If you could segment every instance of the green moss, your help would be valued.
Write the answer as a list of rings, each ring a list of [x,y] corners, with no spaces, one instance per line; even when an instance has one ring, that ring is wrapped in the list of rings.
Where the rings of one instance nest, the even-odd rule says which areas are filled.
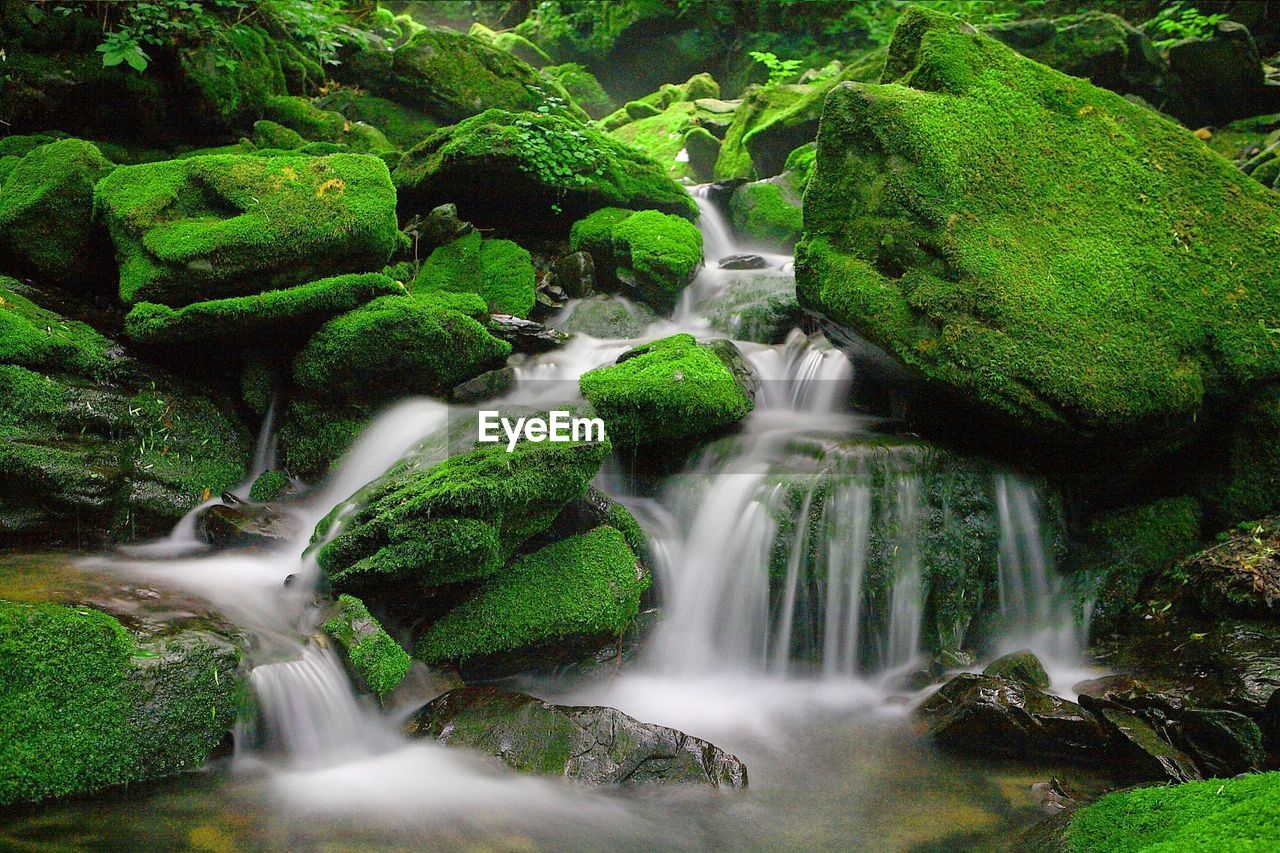
[[[480,295],[491,311],[527,317],[533,308],[536,294],[536,273],[529,253],[511,240],[484,240],[479,232],[474,231],[456,240],[434,249],[410,286],[414,293],[435,291],[472,292]]]
[[[654,211],[631,212],[614,208],[605,208],[574,224],[570,237],[571,251],[585,251],[591,254],[603,286],[623,287],[659,310],[671,311],[685,287],[692,281],[702,263],[702,236],[697,227],[683,218]]]
[[[0,796],[0,805],[89,792],[198,767],[232,728],[239,703],[239,689],[235,674],[239,658],[234,650],[196,636],[157,640],[141,648],[114,617],[90,609],[0,602],[0,666],[7,675],[0,688]]]
[[[264,119],[254,123],[253,142],[259,149],[274,149],[292,151],[300,148],[306,143],[302,136],[295,131],[276,122]]]
[[[18,365],[38,370],[77,372],[96,378],[103,376],[108,366],[107,355],[112,346],[112,342],[84,323],[67,320],[60,315],[42,308],[10,288],[21,287],[16,281],[0,276],[0,362]]]
[[[791,176],[795,189],[802,194],[807,188],[810,177],[816,164],[817,150],[816,143],[808,143],[798,147],[789,154],[784,165],[784,172]]]
[[[398,243],[395,197],[386,165],[379,159],[362,155],[339,154],[320,158],[217,155],[118,168],[96,186],[96,203],[110,230],[120,261],[120,296],[128,305],[145,299],[177,307],[199,300],[241,295],[316,280],[327,275],[382,267]]]
[[[492,44],[499,49],[505,51],[535,67],[539,67],[550,63],[551,59],[543,50],[524,36],[508,31],[496,34]]]
[[[606,424],[606,433],[618,447],[650,446],[685,442],[721,431],[741,421],[754,408],[754,401],[714,349],[698,345],[691,335],[680,334],[644,345],[624,353],[616,364],[590,371],[580,378],[580,390]]]
[[[1064,838],[1068,850],[1096,853],[1127,853],[1131,851],[1221,850],[1266,849],[1280,834],[1280,772],[1240,776],[1229,780],[1214,779],[1173,786],[1148,787],[1113,793],[1077,811],[1072,818]]]
[[[379,399],[388,400],[399,394],[427,393],[442,394],[455,385],[501,364],[511,351],[510,345],[491,336],[479,322],[457,311],[411,296],[384,296],[329,321],[315,333],[294,361],[294,379],[303,388],[330,395],[343,394],[365,396],[374,388]]]
[[[743,103],[738,107],[722,141],[720,153],[714,168],[714,178],[718,181],[737,179],[755,179],[759,176],[744,142],[746,135],[769,116],[783,111],[803,98],[808,92],[807,87],[786,85],[771,87],[751,87],[744,94]]]
[[[700,127],[699,111],[695,104],[688,102],[676,102],[662,111],[640,104],[648,112],[631,116],[633,120],[611,131],[610,135],[641,151],[664,166],[671,178],[694,177],[688,161],[679,161],[678,156],[685,147],[685,137],[691,130]]]
[[[441,127],[439,122],[421,111],[385,98],[351,89],[341,89],[315,101],[318,107],[340,111],[348,120],[362,122],[377,128],[394,144],[400,148],[410,148]]]
[[[531,111],[548,105],[548,97],[557,97],[576,119],[584,120],[587,116],[571,104],[571,100],[559,85],[540,76],[532,66],[507,52],[476,38],[446,29],[432,27],[418,33],[394,51],[390,71],[379,78],[367,79],[366,86],[377,94],[420,107],[441,122],[453,123],[493,108],[515,111]]]
[[[382,628],[359,599],[348,595],[341,595],[338,600],[338,612],[324,624],[322,629],[343,647],[349,666],[379,699],[383,699],[398,685],[410,668],[412,658]]]
[[[1140,593],[1145,583],[1163,569],[1195,549],[1201,540],[1201,511],[1197,500],[1187,497],[1160,500],[1144,505],[1111,512],[1094,521],[1088,529],[1084,552],[1078,560],[1084,569],[1099,576],[1090,630],[1096,637],[1118,630],[1140,604]]]
[[[929,384],[958,394],[1008,428],[1064,440],[1126,439],[1123,449],[1159,452],[1180,446],[1196,432],[1199,411],[1211,401],[1228,399],[1280,371],[1280,352],[1267,323],[1277,312],[1277,272],[1264,260],[1280,249],[1280,201],[1165,118],[1111,93],[1042,66],[946,17],[913,9],[899,22],[883,85],[840,85],[828,97],[815,173],[805,198],[806,239],[797,247],[797,281],[802,303],[886,350]]]
[[[369,590],[391,581],[406,579],[426,588],[489,576],[499,569],[517,547],[548,528],[564,505],[584,492],[609,449],[608,443],[519,443],[510,454],[503,445],[488,445],[422,469],[404,463],[357,494],[361,509],[343,521],[339,535],[319,550],[317,560],[337,590]],[[317,526],[317,538],[333,523],[331,517]]]
[[[664,174],[661,166],[622,142],[563,118],[549,115],[521,114],[492,110],[435,133],[406,154],[393,175],[403,212],[424,212],[446,202],[456,202],[462,218],[484,224],[505,224],[516,230],[564,233],[572,222],[602,207],[653,209],[696,219],[698,209],[686,191]]]
[[[125,319],[125,330],[129,337],[141,343],[160,344],[214,340],[249,342],[262,338],[275,347],[315,330],[328,320],[381,296],[404,294],[403,288],[390,278],[376,273],[337,276],[294,287],[247,296],[198,302],[176,309],[150,302],[137,302]]]
[[[430,663],[456,662],[481,655],[505,652],[547,641],[578,636],[620,636],[637,614],[641,595],[649,584],[649,577],[640,570],[623,534],[605,525],[583,535],[571,537],[520,558],[435,624],[420,638],[415,655]]]
[[[347,119],[341,113],[317,107],[307,98],[288,96],[277,96],[267,100],[264,109],[264,117],[294,131],[306,140],[315,141],[342,142]]]
[[[0,258],[7,259],[17,267],[54,281],[64,282],[76,277],[91,278],[104,272],[89,266],[97,242],[93,224],[93,186],[114,167],[91,143],[68,138],[36,148],[16,163],[0,185]]]
[[[334,461],[340,458],[360,434],[376,410],[374,405],[309,397],[299,397],[290,401],[281,423],[279,443],[282,460],[288,470],[297,476],[313,482],[325,475]]]
[[[280,59],[269,36],[261,30],[245,24],[240,24],[226,30],[216,42],[180,50],[179,58],[185,81],[205,113],[199,120],[227,129],[245,128],[260,118],[270,96],[284,94],[286,85]]]
[[[256,478],[251,486],[249,493],[249,499],[254,502],[265,503],[276,501],[283,497],[291,487],[292,483],[291,479],[286,472],[276,469],[266,470]]]
[[[745,184],[735,190],[731,198],[730,207],[735,231],[752,242],[771,248],[790,248],[803,234],[803,217],[800,198],[788,177],[784,176]]]
[[[1221,449],[1207,465],[1200,492],[1213,527],[1220,528],[1240,521],[1275,514],[1280,508],[1280,386],[1270,385],[1263,388],[1233,413],[1220,438]]]
[[[571,62],[544,67],[541,72],[544,77],[548,77],[559,83],[576,103],[593,119],[599,119],[614,110],[614,101],[603,88],[593,74],[580,64]]]

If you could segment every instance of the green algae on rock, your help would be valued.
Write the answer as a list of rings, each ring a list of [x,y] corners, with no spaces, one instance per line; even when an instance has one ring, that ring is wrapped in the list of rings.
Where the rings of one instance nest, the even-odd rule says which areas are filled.
[[[571,251],[587,251],[592,257],[601,289],[621,289],[660,311],[671,312],[683,289],[691,283],[702,263],[702,235],[698,228],[683,218],[654,211],[634,212],[617,208],[605,208],[573,224],[570,236]]]
[[[242,701],[237,647],[206,631],[186,630],[149,638],[133,636],[114,616],[88,608],[0,601],[0,667],[6,675],[0,690],[0,806],[84,793],[198,768],[230,733]]]
[[[323,625],[323,630],[343,648],[348,666],[369,690],[382,701],[401,682],[411,665],[411,657],[382,628],[360,599],[347,595],[340,595],[333,614]]]
[[[618,448],[686,443],[726,430],[741,421],[754,407],[754,396],[729,365],[723,349],[698,344],[691,335],[680,334],[636,347],[620,356],[616,364],[584,373],[579,382],[580,390],[606,424],[606,433]]]
[[[125,332],[132,339],[143,344],[168,344],[215,340],[224,343],[242,342],[260,349],[264,346],[279,348],[298,342],[333,317],[345,313],[381,296],[404,295],[404,288],[389,277],[374,272],[331,277],[303,285],[246,296],[196,302],[177,309],[151,302],[137,302],[125,319]]]
[[[77,280],[83,285],[97,284],[95,278],[111,280],[109,251],[103,251],[107,242],[98,235],[93,222],[93,186],[115,167],[92,143],[74,139],[65,139],[34,148],[13,165],[6,178],[0,181],[0,259],[9,260],[18,268],[54,282],[65,283]]]
[[[551,642],[579,644],[620,636],[638,613],[641,595],[650,583],[650,577],[628,545],[622,532],[604,525],[588,533],[567,538],[520,557],[479,588],[477,592],[432,625],[418,641],[416,656],[430,663],[461,662],[471,658],[497,655]]]
[[[120,260],[120,295],[127,305],[146,300],[178,307],[200,300],[243,295],[311,281],[334,274],[380,268],[399,244],[394,192],[385,163],[373,156],[337,154],[327,157],[212,155],[118,168],[96,186],[96,204],[106,222]]]
[[[1269,322],[1278,312],[1277,274],[1267,261],[1280,247],[1280,201],[1167,119],[1103,90],[1040,65],[949,17],[912,9],[898,25],[881,85],[841,84],[827,97],[816,169],[805,198],[806,237],[797,248],[798,291],[803,305],[825,317],[838,338],[859,335],[890,354],[930,391],[958,397],[1007,436],[1143,450],[1149,456],[1182,447],[1197,433],[1202,415],[1280,372],[1280,354]]]
[[[776,177],[744,184],[736,189],[730,199],[730,212],[735,232],[752,243],[774,249],[793,247],[803,232],[803,221],[801,195],[803,190],[795,176],[785,173]]]
[[[439,131],[406,153],[393,175],[402,214],[421,213],[452,201],[463,218],[487,226],[502,226],[517,232],[565,234],[573,222],[603,207],[658,210],[695,219],[697,206],[685,190],[665,174],[660,165],[624,143],[568,119],[552,115],[491,110]]]
[[[547,529],[564,505],[585,491],[610,448],[607,443],[520,443],[509,454],[504,446],[491,444],[422,469],[409,460],[374,482],[355,496],[361,507],[343,522],[338,536],[321,547],[316,558],[336,589],[371,596],[404,579],[420,589],[485,577],[497,572],[520,544]],[[318,538],[331,522],[329,518],[316,527]]]
[[[480,295],[490,312],[527,317],[534,306],[536,295],[536,273],[529,252],[510,240],[484,239],[479,232],[474,231],[435,249],[425,262],[410,287],[413,292],[470,292]]]

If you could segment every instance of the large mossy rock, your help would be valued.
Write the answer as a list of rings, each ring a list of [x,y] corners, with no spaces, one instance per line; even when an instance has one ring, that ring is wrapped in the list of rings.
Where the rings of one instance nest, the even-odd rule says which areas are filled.
[[[393,175],[402,213],[425,212],[446,203],[455,202],[462,217],[483,226],[499,226],[520,232],[565,234],[573,222],[603,207],[653,209],[695,219],[698,208],[685,190],[666,175],[659,164],[625,144],[568,119],[547,115],[490,110],[435,133],[407,153]]]
[[[0,183],[0,262],[12,271],[29,273],[51,283],[78,284],[85,291],[112,279],[109,248],[93,224],[93,196],[95,184],[114,167],[92,143],[69,138],[35,148],[16,163]]]
[[[242,478],[250,450],[249,436],[225,405],[123,355],[116,345],[89,327],[37,306],[29,297],[37,295],[12,280],[0,279],[0,397],[6,401],[0,412],[0,534],[8,541],[39,539],[84,544],[143,536],[165,530],[203,499],[233,487]]]
[[[125,332],[131,339],[143,344],[182,344],[211,341],[227,344],[248,341],[257,349],[277,349],[300,343],[327,321],[382,296],[404,295],[405,289],[389,277],[374,272],[331,277],[306,284],[252,295],[196,302],[176,309],[159,303],[137,302],[125,319]]]
[[[416,393],[443,394],[453,386],[502,364],[511,351],[510,345],[493,337],[475,317],[427,297],[405,295],[382,297],[332,319],[320,327],[297,356],[294,363],[294,380],[299,387],[324,396],[368,396],[369,389],[376,389],[376,397],[386,400]]]
[[[642,595],[651,583],[651,576],[627,541],[627,535],[611,526],[601,526],[581,534],[562,539],[517,559],[486,581],[478,590],[432,625],[418,640],[416,656],[430,663],[460,665],[464,672],[486,672],[498,667],[504,669],[544,668],[587,656],[605,644],[622,636],[637,616]]]
[[[740,760],[709,743],[670,728],[640,722],[613,708],[553,705],[516,691],[490,687],[471,687],[451,691],[418,710],[405,726],[410,737],[431,738],[446,744],[466,747],[491,754],[517,771],[562,777],[593,786],[622,786],[662,784],[695,784],[740,789],[747,786],[747,770]]]
[[[554,79],[542,76],[526,62],[501,49],[474,37],[443,28],[432,27],[418,33],[390,53],[373,44],[338,74],[351,77],[374,94],[420,109],[442,123],[451,124],[491,109],[501,109],[515,112],[532,111],[546,105],[549,96],[559,98],[576,119],[585,120],[586,116]]]
[[[863,362],[882,372],[900,364],[925,399],[953,401],[986,426],[991,442],[1055,442],[1050,455],[1066,458],[1065,448],[1090,447],[1093,465],[1124,453],[1128,464],[1185,446],[1222,408],[1280,369],[1271,321],[1280,309],[1280,280],[1269,261],[1280,247],[1280,198],[1243,175],[1175,124],[1116,95],[1038,64],[947,16],[913,9],[899,21],[882,84],[841,84],[827,97],[816,167],[805,200],[806,237],[797,248],[798,295]],[[868,353],[862,338],[892,356],[892,363]]]
[[[413,107],[357,89],[341,88],[318,99],[313,103],[319,108],[339,112],[350,121],[365,123],[380,130],[390,142],[402,149],[410,148],[441,127],[441,122]]]
[[[703,262],[702,234],[696,226],[681,217],[654,211],[633,211],[610,207],[598,211],[574,224],[570,233],[570,248],[574,251],[584,251],[591,254],[599,288],[606,290],[620,290],[660,311],[669,313],[675,306],[682,292],[694,279]]]
[[[107,613],[83,607],[0,602],[0,712],[0,806],[97,791],[198,768],[230,734],[242,702],[239,648],[224,636],[207,630],[183,629],[151,635],[136,634]]]
[[[745,183],[736,189],[730,199],[731,220],[735,232],[751,244],[775,250],[792,248],[803,232],[802,196],[803,188],[796,175],[785,173],[765,180]]]
[[[435,249],[426,260],[410,288],[415,292],[464,292],[478,294],[490,312],[527,317],[534,307],[536,295],[536,272],[529,252],[510,240],[484,239],[478,231],[472,231],[458,239]]]
[[[733,427],[751,412],[755,405],[753,380],[735,347],[726,340],[709,346],[700,344],[690,335],[680,334],[632,348],[617,359],[615,364],[586,372],[580,379],[580,390],[606,424],[606,434],[618,448],[684,446]]]
[[[522,543],[547,529],[567,502],[584,492],[609,449],[608,443],[521,443],[508,453],[504,445],[490,444],[424,468],[410,458],[354,496],[360,508],[342,520],[338,535],[318,548],[317,560],[336,590],[378,598],[402,581],[420,589],[488,577],[498,571]],[[318,526],[316,540],[322,540],[334,516]]]
[[[120,296],[128,305],[144,300],[179,307],[198,301],[244,295],[312,281],[330,275],[381,268],[398,244],[395,194],[385,162],[373,156],[337,154],[325,157],[212,155],[118,168],[96,186],[96,204],[109,229],[120,261]]]

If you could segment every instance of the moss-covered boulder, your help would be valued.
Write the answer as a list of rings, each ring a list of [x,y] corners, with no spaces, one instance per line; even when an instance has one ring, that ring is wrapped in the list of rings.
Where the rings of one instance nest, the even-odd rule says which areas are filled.
[[[854,345],[850,332],[889,353],[925,396],[962,400],[993,441],[1046,440],[1093,448],[1095,465],[1123,453],[1127,464],[1184,446],[1222,405],[1280,371],[1280,352],[1267,325],[1280,308],[1280,280],[1268,261],[1280,247],[1280,200],[1169,121],[1116,95],[1033,62],[947,16],[912,10],[897,28],[882,85],[842,83],[828,97],[814,174],[805,198],[806,237],[797,248],[798,291],[803,305],[825,318],[836,338]],[[858,356],[875,370],[885,362]]]
[[[317,99],[313,102],[318,108],[339,112],[350,122],[361,122],[378,129],[388,140],[399,148],[406,149],[415,145],[440,127],[442,123],[419,109],[357,89],[341,88]]]
[[[404,586],[419,590],[492,576],[526,540],[546,530],[566,503],[584,492],[609,449],[608,443],[518,443],[510,454],[503,445],[488,445],[424,468],[408,460],[354,496],[361,508],[343,520],[339,534],[317,551],[317,560],[336,590],[381,598]],[[316,529],[320,538],[332,522],[332,517]]]
[[[433,134],[406,154],[393,175],[402,213],[423,213],[445,203],[455,202],[462,217],[483,226],[501,226],[522,232],[564,234],[575,221],[603,207],[658,210],[694,219],[697,215],[695,202],[657,163],[622,142],[558,116],[491,110]]]
[[[179,55],[179,64],[185,83],[183,94],[193,98],[188,114],[196,122],[220,129],[233,130],[247,127],[260,117],[267,102],[273,96],[285,94],[287,86],[277,42],[263,30],[248,24],[240,24],[224,30],[218,38],[183,48]]]
[[[641,337],[647,328],[661,319],[657,314],[643,305],[615,296],[602,294],[590,297],[572,304],[555,322],[556,329],[572,334],[583,334],[606,339],[628,339]]]
[[[252,295],[197,302],[175,309],[163,304],[148,302],[136,303],[125,319],[125,332],[132,340],[146,344],[180,344],[204,341],[218,341],[224,344],[248,342],[257,350],[265,348],[280,349],[299,344],[328,320],[382,296],[405,294],[404,288],[389,277],[374,272],[331,277],[306,284]]]
[[[7,402],[0,410],[0,533],[9,541],[50,540],[79,544],[134,538],[166,530],[198,502],[233,487],[242,478],[250,450],[249,435],[223,402],[124,356],[114,343],[85,325],[41,308],[28,297],[39,296],[12,280],[0,279],[0,397]]]
[[[638,101],[628,106],[634,115],[631,120],[610,131],[610,135],[641,151],[661,164],[672,178],[699,181],[711,180],[720,149],[719,137],[729,125],[731,116],[705,108],[701,102],[679,100],[660,110]]]
[[[330,397],[348,395],[365,396],[374,388],[379,398],[388,401],[399,395],[422,393],[442,394],[460,382],[502,364],[511,350],[510,345],[491,336],[474,317],[424,297],[405,296],[384,296],[326,322],[310,339],[294,360],[294,380],[300,388]]]
[[[1058,849],[1066,851],[1133,850],[1240,850],[1266,848],[1280,832],[1280,772],[1244,775],[1228,780],[1212,779],[1173,786],[1144,787],[1115,792],[1053,821],[1046,832],[1037,828],[1035,849]]]
[[[360,599],[347,595],[341,595],[332,609],[332,613],[322,626],[324,631],[342,648],[348,669],[354,674],[358,682],[381,700],[385,699],[403,679],[411,665],[411,657],[382,628]]]
[[[429,256],[411,285],[414,293],[457,292],[477,294],[491,312],[527,317],[533,308],[536,297],[536,272],[529,252],[510,240],[484,239],[478,231],[472,231],[458,239],[437,248]]]
[[[409,737],[425,738],[490,754],[517,771],[563,777],[584,785],[623,786],[665,784],[696,784],[736,789],[747,787],[746,769],[740,760],[709,743],[670,728],[643,723],[612,708],[552,705],[525,694],[497,687],[472,687],[450,691],[416,712],[404,726]]]
[[[737,372],[736,349],[698,344],[691,335],[681,334],[636,347],[621,355],[616,364],[584,373],[579,382],[581,392],[605,423],[607,436],[619,448],[683,446],[698,439],[721,432],[740,422],[754,407],[754,394]]]
[[[112,169],[112,165],[93,144],[81,140],[66,139],[35,148],[14,164],[0,184],[0,263],[16,272],[25,272],[55,283],[77,282],[83,286],[92,287],[112,278],[106,241],[93,226],[93,186]]]
[[[96,204],[109,229],[120,261],[120,295],[127,305],[146,300],[179,307],[195,301],[245,295],[312,281],[328,275],[381,268],[399,243],[394,192],[386,165],[375,156],[337,154],[325,157],[212,155],[118,168],[96,186]]]
[[[803,232],[802,191],[794,175],[785,173],[773,178],[743,184],[735,190],[730,200],[730,209],[733,227],[736,233],[752,244],[775,249],[793,247]]]
[[[1218,528],[1234,524],[1242,519],[1254,519],[1280,512],[1280,385],[1272,384],[1260,389],[1231,413],[1229,421],[1213,443],[1211,451],[1203,456],[1199,493],[1212,526]]]
[[[573,251],[585,251],[592,256],[599,287],[606,290],[619,290],[663,312],[671,312],[684,289],[692,282],[702,264],[702,235],[698,228],[683,218],[655,211],[634,212],[617,208],[605,208],[573,224],[570,236],[570,246]]]
[[[548,105],[548,97],[559,98],[563,107],[578,120],[587,119],[558,83],[542,76],[529,64],[504,50],[475,37],[444,28],[430,27],[418,33],[389,53],[372,44],[363,53],[372,55],[350,63],[348,68],[337,71],[345,78],[354,75],[359,85],[375,94],[420,109],[442,123],[451,124],[491,109],[532,111]]]
[[[475,660],[553,645],[592,649],[610,638],[620,637],[638,614],[641,596],[652,580],[627,543],[625,535],[611,526],[601,526],[587,533],[567,538],[516,559],[433,625],[419,639],[415,655],[429,663],[475,664]]]
[[[242,702],[238,648],[220,635],[204,630],[182,630],[146,636],[129,631],[112,615],[87,608],[0,601],[0,666],[5,674],[0,690],[0,806],[89,793],[198,768],[230,734]]]
[[[265,119],[255,124],[255,136],[261,134],[267,137],[257,144],[261,147],[272,147],[288,149],[300,148],[304,142],[326,142],[341,145],[346,150],[356,153],[381,154],[397,150],[377,126],[358,120],[350,120],[340,112],[320,107],[307,98],[295,96],[275,96],[268,100],[264,109]],[[301,142],[293,144],[290,133]]]
[[[1145,585],[1176,561],[1193,551],[1201,541],[1201,508],[1195,498],[1179,497],[1158,500],[1148,504],[1111,511],[1095,519],[1088,528],[1075,556],[1076,565],[1098,578],[1093,598],[1093,612],[1089,630],[1097,638],[1121,629],[1132,618],[1142,602],[1141,594]]]
[[[794,329],[803,328],[806,323],[806,315],[796,299],[794,281],[790,276],[768,271],[738,273],[705,309],[705,315],[711,329],[734,340],[770,344],[782,344]]]
[[[541,69],[542,76],[555,80],[586,113],[591,119],[600,119],[612,112],[616,106],[613,99],[602,87],[596,77],[581,64],[571,62],[547,66]]]

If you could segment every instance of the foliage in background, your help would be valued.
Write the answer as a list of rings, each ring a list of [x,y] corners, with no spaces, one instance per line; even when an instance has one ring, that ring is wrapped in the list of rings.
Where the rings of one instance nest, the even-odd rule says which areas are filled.
[[[1177,41],[1188,39],[1206,39],[1212,35],[1217,24],[1228,17],[1226,13],[1204,14],[1195,7],[1186,5],[1182,0],[1175,0],[1160,9],[1156,16],[1145,24],[1146,29],[1159,37],[1153,38],[1153,44],[1158,47],[1165,47]]]
[[[749,56],[757,62],[765,66],[769,74],[767,85],[771,87],[788,82],[800,69],[802,62],[797,59],[782,60],[773,52],[750,51]]]

